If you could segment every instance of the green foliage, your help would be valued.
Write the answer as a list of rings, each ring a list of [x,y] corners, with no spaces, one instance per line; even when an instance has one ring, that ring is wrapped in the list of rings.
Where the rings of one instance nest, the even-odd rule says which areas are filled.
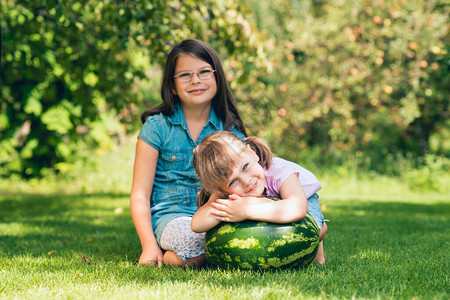
[[[41,176],[46,168],[67,173],[77,163],[75,154],[79,148],[108,149],[140,126],[138,116],[143,109],[160,103],[159,89],[162,63],[173,44],[187,38],[199,38],[211,44],[222,56],[227,77],[250,133],[266,138],[276,154],[295,161],[322,166],[345,164],[397,175],[404,171],[394,165],[398,161],[415,167],[424,165],[426,154],[446,157],[450,154],[448,113],[450,76],[450,62],[447,20],[450,8],[442,0],[424,1],[287,0],[265,1],[162,1],[156,0],[119,2],[110,0],[58,1],[23,1],[1,0],[2,49],[0,75],[0,177],[15,174],[26,177]]]
[[[447,188],[445,179],[446,180],[448,176],[448,170],[450,170],[450,159],[440,156],[438,156],[429,154],[425,156],[424,165],[419,168],[411,170],[403,175],[410,188],[411,189],[416,191],[421,190],[434,190],[440,192],[444,192]]]
[[[349,156],[357,156],[365,159],[369,168],[386,172],[388,155],[404,157],[410,155],[417,165],[422,164],[424,155],[431,151],[435,154],[449,156],[450,150],[444,137],[448,135],[448,113],[450,78],[450,60],[448,45],[448,19],[449,7],[442,1],[292,1],[282,0],[269,2],[248,0],[255,12],[255,20],[260,30],[267,32],[266,50],[273,66],[271,72],[260,72],[252,85],[243,85],[238,88],[238,98],[242,101],[241,109],[248,114],[263,116],[244,119],[253,133],[265,137],[279,155],[298,161],[313,160],[322,165],[341,163]]]
[[[240,11],[242,7],[234,1],[198,3],[194,1],[149,1],[125,2],[108,0],[60,1],[23,1],[1,0],[2,51],[0,76],[1,80],[0,131],[0,176],[8,176],[15,173],[25,176],[39,176],[44,168],[54,168],[70,162],[80,142],[102,148],[110,148],[117,138],[126,134],[130,128],[122,124],[136,125],[140,111],[150,103],[159,103],[160,99],[144,99],[137,87],[142,81],[157,80],[151,78],[154,74],[145,72],[149,65],[163,63],[168,52],[175,43],[187,38],[198,38],[208,41],[217,48],[226,49],[230,54],[234,51],[252,53],[249,32],[241,29],[246,23]]]

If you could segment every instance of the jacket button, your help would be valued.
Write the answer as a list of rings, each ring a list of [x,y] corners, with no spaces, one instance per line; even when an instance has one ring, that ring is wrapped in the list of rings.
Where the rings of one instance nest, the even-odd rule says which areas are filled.
[[[172,156],[171,157],[171,158],[173,162],[176,158],[176,156],[174,155]]]

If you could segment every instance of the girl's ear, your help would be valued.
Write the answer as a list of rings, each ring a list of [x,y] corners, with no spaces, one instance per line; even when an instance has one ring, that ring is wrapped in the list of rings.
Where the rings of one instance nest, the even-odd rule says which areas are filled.
[[[175,95],[177,95],[176,89],[174,88],[172,88],[172,93]]]

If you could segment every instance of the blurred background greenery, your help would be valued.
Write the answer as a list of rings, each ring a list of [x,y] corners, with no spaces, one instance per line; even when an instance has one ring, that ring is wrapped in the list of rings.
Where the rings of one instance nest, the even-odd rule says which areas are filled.
[[[136,135],[141,125],[139,116],[142,111],[160,103],[159,91],[162,63],[173,45],[186,38],[196,38],[208,42],[221,56],[227,77],[250,135],[257,135],[266,139],[277,155],[297,162],[323,177],[349,178],[363,174],[371,178],[393,177],[407,185],[410,190],[421,189],[448,192],[450,141],[449,99],[450,75],[448,1],[365,0],[305,0],[137,1],[91,0],[75,1],[23,1],[1,0],[0,136],[0,178],[13,182],[25,179],[34,183],[46,178],[48,184],[62,179],[83,181],[77,188],[88,191],[99,184],[93,174],[103,173],[103,187],[129,187]]]

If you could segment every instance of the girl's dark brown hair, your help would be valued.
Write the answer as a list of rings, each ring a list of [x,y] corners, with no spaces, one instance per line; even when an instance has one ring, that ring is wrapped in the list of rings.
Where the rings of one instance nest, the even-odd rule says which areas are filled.
[[[174,104],[180,101],[179,97],[172,92],[175,88],[174,73],[178,57],[182,54],[187,54],[202,60],[211,65],[216,72],[214,73],[217,84],[217,92],[215,96],[212,100],[212,106],[216,114],[225,124],[225,130],[231,130],[233,126],[247,136],[244,124],[239,114],[235,100],[227,84],[223,69],[219,58],[216,52],[206,43],[199,40],[189,39],[181,42],[173,47],[167,58],[163,75],[163,79],[161,87],[161,95],[163,102],[160,106],[146,111],[142,113],[141,118],[143,124],[149,116],[161,113],[167,116],[173,115],[174,109]]]
[[[194,149],[193,162],[195,171],[202,181],[203,187],[197,199],[197,205],[200,207],[206,203],[213,192],[218,190],[219,185],[232,174],[232,168],[242,160],[241,152],[249,151],[248,146],[259,156],[259,162],[264,168],[268,169],[272,162],[273,154],[267,144],[263,139],[256,137],[248,137],[243,141],[234,134],[227,131],[219,131],[207,135],[198,146]],[[237,147],[231,148],[231,145],[237,143]]]

